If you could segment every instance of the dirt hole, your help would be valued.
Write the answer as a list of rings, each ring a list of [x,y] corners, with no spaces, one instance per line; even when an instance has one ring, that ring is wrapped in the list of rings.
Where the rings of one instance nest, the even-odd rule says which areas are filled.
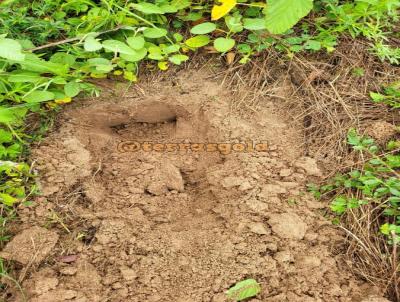
[[[332,247],[344,238],[318,212],[323,206],[305,192],[305,183],[322,176],[322,169],[314,158],[304,157],[305,151],[302,147],[302,125],[290,126],[275,103],[267,99],[260,100],[263,106],[248,118],[230,110],[233,96],[216,80],[211,80],[206,72],[181,71],[171,78],[143,84],[144,97],[135,92],[115,100],[107,98],[84,102],[66,110],[59,120],[60,127],[35,149],[33,156],[37,163],[43,195],[33,207],[21,213],[21,230],[27,229],[15,237],[5,249],[5,257],[35,267],[21,283],[31,302],[60,301],[178,301],[225,301],[225,291],[233,284],[247,277],[255,277],[262,287],[261,301],[359,301],[371,289],[352,274],[339,255],[332,253]],[[154,149],[156,144],[164,145],[169,143],[188,146],[210,143],[224,145],[207,151],[194,149],[167,151]],[[153,150],[120,151],[120,144],[129,141],[153,143]],[[267,151],[257,152],[249,147],[259,143],[268,144]],[[73,189],[80,187],[85,197],[83,206]],[[234,152],[232,144],[242,144],[247,149]],[[9,301],[18,301],[18,290]],[[28,253],[38,255],[34,260],[27,258]]]

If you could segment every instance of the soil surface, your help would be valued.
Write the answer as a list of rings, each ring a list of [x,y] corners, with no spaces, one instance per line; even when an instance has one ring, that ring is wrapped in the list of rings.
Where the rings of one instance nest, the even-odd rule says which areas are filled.
[[[126,90],[120,87],[101,99],[85,100],[64,110],[54,131],[33,150],[33,159],[40,176],[40,184],[43,194],[32,206],[22,208],[15,236],[0,255],[21,265],[20,280],[28,300],[33,302],[160,301],[226,301],[225,291],[237,282],[247,278],[255,278],[263,290],[253,301],[336,301],[384,301],[377,297],[368,300],[366,296],[378,293],[352,274],[340,248],[342,236],[323,215],[325,205],[314,200],[305,190],[306,184],[321,177],[324,171],[315,159],[304,156],[302,126],[292,125],[273,98],[260,101],[259,109],[246,116],[230,110],[233,97],[218,79],[209,77],[209,71],[180,71],[173,76],[147,81]],[[21,293],[15,290],[6,301],[24,301]],[[133,150],[145,142],[147,150]]]

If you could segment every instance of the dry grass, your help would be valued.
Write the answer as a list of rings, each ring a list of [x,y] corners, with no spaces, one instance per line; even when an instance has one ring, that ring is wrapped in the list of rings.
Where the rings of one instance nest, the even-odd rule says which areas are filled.
[[[282,59],[282,55],[271,50],[242,68],[234,67],[228,70],[227,83],[238,96],[238,100],[233,105],[237,110],[245,108],[255,112],[258,106],[262,105],[262,100],[266,98],[275,98],[284,105],[292,120],[297,123],[301,121],[304,126],[304,145],[307,155],[313,156],[323,161],[336,164],[343,164],[348,150],[345,139],[348,129],[354,127],[363,130],[374,121],[383,120],[394,124],[399,123],[400,119],[399,115],[385,106],[376,104],[370,101],[368,95],[369,91],[378,91],[382,85],[389,83],[400,76],[400,71],[392,66],[381,62],[369,54],[367,50],[368,46],[359,41],[350,40],[343,42],[338,50],[331,54],[323,54],[303,56],[296,55],[290,61]],[[363,68],[365,75],[361,77],[354,76],[354,68]]]
[[[394,125],[400,125],[400,114],[386,106],[370,102],[369,91],[379,91],[383,85],[388,84],[400,78],[400,69],[381,62],[368,53],[368,46],[361,41],[343,40],[335,53],[300,56],[296,55],[290,60],[283,60],[281,55],[272,50],[243,67],[231,67],[226,74],[226,83],[231,87],[238,97],[232,105],[234,109],[241,111],[245,110],[250,114],[262,105],[262,99],[274,99],[282,104],[282,108],[295,124],[303,123],[304,143],[305,154],[316,158],[325,163],[328,172],[326,179],[341,171],[345,171],[362,163],[350,154],[346,139],[347,131],[353,127],[362,132],[375,121],[385,121]],[[397,248],[389,245],[384,237],[379,234],[382,213],[380,208],[369,206],[354,210],[348,214],[340,227],[346,234],[346,253],[356,274],[385,291],[395,301],[400,301],[399,257]],[[354,75],[355,68],[362,68],[365,74],[360,77]]]

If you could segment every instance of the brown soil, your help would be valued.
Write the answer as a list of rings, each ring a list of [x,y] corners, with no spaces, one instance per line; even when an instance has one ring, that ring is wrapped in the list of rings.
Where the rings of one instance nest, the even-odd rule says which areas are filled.
[[[209,71],[180,71],[175,76],[145,82],[122,93],[117,89],[106,98],[86,101],[65,110],[58,122],[59,127],[33,151],[43,194],[33,206],[20,209],[21,223],[16,229],[22,232],[12,240],[0,255],[21,264],[20,280],[30,302],[158,301],[225,301],[225,291],[238,281],[251,277],[261,283],[262,291],[254,301],[385,301],[378,297],[365,299],[380,292],[353,276],[340,251],[341,234],[322,216],[325,205],[318,202],[305,192],[305,185],[323,175],[323,170],[313,158],[304,157],[302,128],[288,125],[287,118],[275,103],[268,99],[259,100],[261,109],[247,118],[230,109],[234,97],[220,85],[221,80],[208,78]],[[129,152],[119,143],[128,141],[163,143],[191,143],[242,142],[267,143],[267,150],[248,152],[226,151],[226,146],[220,151]],[[23,301],[21,293],[16,290],[8,295],[7,301]]]

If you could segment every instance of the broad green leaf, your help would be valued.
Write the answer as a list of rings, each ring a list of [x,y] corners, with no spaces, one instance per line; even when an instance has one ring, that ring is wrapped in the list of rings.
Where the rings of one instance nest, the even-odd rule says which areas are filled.
[[[145,43],[145,39],[141,36],[135,36],[131,37],[128,37],[127,40],[128,45],[135,50],[138,50],[143,48]]]
[[[214,48],[218,51],[223,53],[224,52],[228,51],[233,48],[235,44],[235,40],[230,38],[225,38],[219,37],[221,38],[217,38],[214,42]]]
[[[176,54],[174,55],[170,57],[169,56],[169,61],[177,65],[181,65],[181,63],[188,60],[189,58],[188,56],[180,54]]]
[[[244,18],[243,21],[243,25],[245,29],[252,30],[262,30],[266,29],[265,19],[261,18]]]
[[[170,4],[176,8],[178,10],[184,9],[190,6],[192,1],[188,0],[172,0]]]
[[[22,48],[21,44],[14,40],[6,38],[0,38],[0,57],[2,57],[9,60],[16,61],[22,61],[25,59],[25,55],[22,52]]]
[[[222,3],[220,4],[222,5],[214,5],[211,12],[211,20],[217,20],[221,18],[227,14],[235,7],[237,3],[236,0],[219,0],[218,2]]]
[[[54,99],[55,96],[54,93],[47,91],[45,91],[35,90],[24,97],[23,100],[28,103],[37,103],[49,101]]]
[[[161,8],[154,4],[150,3],[142,2],[144,3],[135,3],[131,4],[132,7],[137,10],[145,14],[164,14],[164,12]]]
[[[183,41],[183,37],[182,35],[178,33],[174,33],[173,36],[176,42],[179,42]]]
[[[5,143],[12,142],[13,138],[13,136],[11,132],[5,130],[0,128],[0,143]]]
[[[147,28],[143,31],[143,35],[147,38],[159,38],[163,37],[167,35],[167,30],[162,28]]]
[[[147,49],[145,48],[141,48],[143,49],[134,50],[134,53],[128,55],[124,54],[121,54],[121,58],[127,61],[132,62],[137,62],[142,60],[147,54]]]
[[[0,193],[0,201],[4,204],[8,206],[12,206],[17,200],[17,198],[11,196],[11,195],[4,193]]]
[[[226,16],[225,18],[225,22],[227,26],[231,32],[236,33],[243,31],[243,25],[241,21],[241,15],[237,15],[239,16]]]
[[[210,42],[210,38],[208,36],[204,35],[199,35],[188,39],[185,42],[186,45],[192,48],[197,48],[202,47],[206,45]]]
[[[247,279],[237,283],[236,285],[229,289],[226,293],[228,297],[228,298],[232,299],[236,301],[240,301],[248,298],[256,296],[261,290],[261,288],[257,281],[253,279]]]
[[[127,55],[135,53],[133,52],[135,51],[126,44],[120,41],[116,40],[107,40],[102,43],[104,48],[109,51],[122,54],[127,54]]]
[[[161,11],[162,10],[164,14],[169,13],[175,13],[179,10],[176,7],[170,4],[164,4],[160,6]]]
[[[212,32],[216,29],[216,25],[214,23],[208,22],[204,22],[193,27],[190,31],[192,34],[199,35],[206,34]]]
[[[172,44],[170,45],[169,45],[164,48],[162,48],[162,52],[165,54],[169,54],[174,53],[179,51],[181,47],[179,44]]]
[[[25,50],[30,49],[35,47],[36,46],[32,43],[33,42],[27,39],[18,39],[17,41],[21,44],[22,48],[23,49]]]
[[[85,39],[84,45],[84,49],[89,52],[97,51],[103,48],[102,44],[96,39],[94,37],[90,36],[89,37]]]
[[[313,50],[317,51],[321,49],[322,45],[321,46],[321,42],[314,40],[309,40],[305,43],[304,48],[308,50]]]
[[[80,93],[81,89],[80,84],[76,82],[72,81],[68,83],[64,86],[64,91],[66,96],[71,98],[76,96]]]
[[[13,124],[17,122],[26,115],[27,109],[28,108],[22,107],[0,107],[0,123],[6,124],[11,123],[9,124]]]
[[[71,66],[75,63],[76,59],[76,56],[66,53],[62,52],[58,52],[56,53],[50,57],[50,62],[58,64],[66,65]]]
[[[313,0],[269,0],[266,9],[265,13],[266,17],[266,27],[271,33],[276,34],[281,34],[285,32],[294,26],[298,21],[304,17],[310,12],[313,7]]]
[[[126,71],[125,69],[123,77],[128,80],[132,82],[137,80],[137,78],[136,74],[135,74],[131,71]]]
[[[168,69],[168,62],[164,61],[159,61],[161,62],[157,62],[159,63],[157,64],[160,70],[164,71]]]
[[[111,61],[107,59],[103,58],[90,58],[92,59],[88,59],[87,62],[89,64],[92,66],[103,65],[110,65],[111,63]]]
[[[66,74],[69,70],[68,66],[65,63],[65,65],[57,63],[51,62],[46,61],[37,57],[36,55],[32,54],[26,54],[25,56],[25,60],[21,62],[18,62],[24,70],[32,71],[42,73],[48,73],[62,75]]]
[[[22,71],[18,70],[11,73],[8,79],[9,82],[20,83],[26,82],[29,83],[35,83],[43,79],[45,79],[40,76],[40,74],[38,73],[26,71]]]

